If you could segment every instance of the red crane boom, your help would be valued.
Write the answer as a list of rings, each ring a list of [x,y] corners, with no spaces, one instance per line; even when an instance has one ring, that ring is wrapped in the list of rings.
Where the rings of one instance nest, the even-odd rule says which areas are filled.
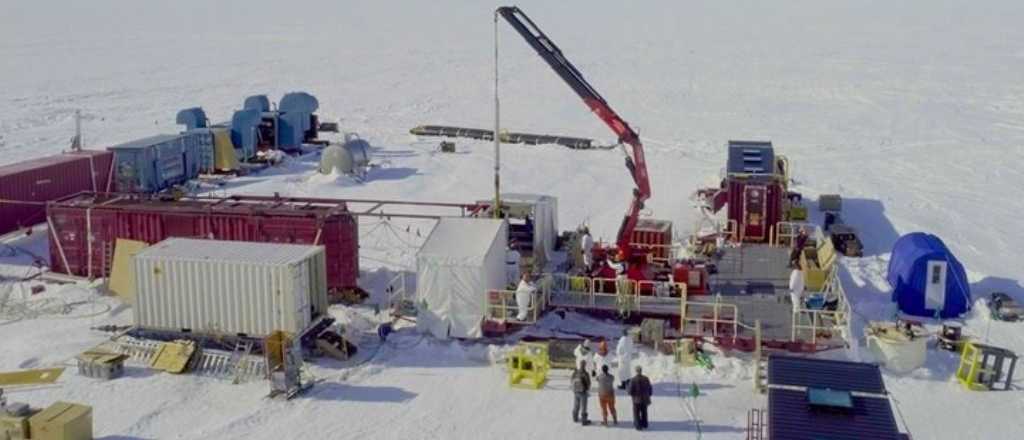
[[[560,50],[519,7],[499,7],[495,13],[504,18],[569,86],[577,93],[584,102],[618,137],[619,143],[629,145],[632,150],[632,157],[627,152],[625,163],[635,183],[632,202],[619,228],[616,243],[619,250],[627,258],[632,254],[630,243],[642,209],[646,200],[650,198],[651,191],[642,144],[637,133],[610,106],[607,102],[585,79],[572,63],[566,59]]]

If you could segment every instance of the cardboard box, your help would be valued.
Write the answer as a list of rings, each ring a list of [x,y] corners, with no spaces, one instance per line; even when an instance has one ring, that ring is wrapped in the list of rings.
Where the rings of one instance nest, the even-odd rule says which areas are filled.
[[[92,440],[92,408],[85,405],[63,402],[57,402],[29,419],[30,430],[32,440]]]

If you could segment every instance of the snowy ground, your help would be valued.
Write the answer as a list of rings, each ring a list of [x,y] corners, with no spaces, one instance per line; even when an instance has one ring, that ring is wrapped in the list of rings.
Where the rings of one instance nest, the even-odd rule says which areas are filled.
[[[805,2],[658,1],[631,8],[619,2],[529,2],[521,5],[645,139],[654,192],[649,209],[685,232],[695,218],[689,196],[696,187],[717,180],[727,139],[769,139],[794,162],[798,189],[811,199],[822,193],[841,192],[847,221],[863,230],[867,257],[844,260],[843,280],[859,315],[858,323],[892,316],[884,277],[889,248],[900,234],[920,230],[940,234],[968,268],[976,299],[1000,289],[1024,301],[1019,233],[1024,152],[1024,29],[1024,2],[1010,1]],[[74,109],[85,112],[85,143],[98,147],[175,129],[173,115],[181,108],[202,104],[214,121],[226,120],[248,94],[265,93],[277,100],[285,91],[306,90],[320,98],[322,115],[377,145],[374,162],[382,164],[364,185],[312,175],[314,162],[297,160],[277,169],[229,184],[229,192],[454,201],[488,198],[493,156],[490,145],[459,141],[457,155],[436,154],[434,141],[412,139],[406,130],[421,123],[488,127],[492,122],[493,3],[449,0],[405,3],[305,2],[300,6],[264,1],[148,3],[103,0],[88,2],[7,2],[0,21],[0,164],[60,151],[72,134]],[[393,438],[696,438],[691,416],[682,406],[676,384],[696,382],[706,393],[696,402],[706,438],[741,439],[746,409],[766,405],[752,390],[746,359],[716,357],[716,372],[676,371],[661,358],[644,358],[657,384],[650,432],[575,427],[569,420],[570,399],[565,376],[559,372],[543,392],[508,390],[501,367],[490,364],[498,348],[433,341],[404,331],[383,347],[366,340],[367,362],[355,366],[317,365],[311,373],[324,380],[310,395],[287,403],[265,401],[266,383],[233,385],[208,379],[132,371],[127,379],[98,383],[68,372],[59,386],[11,393],[13,398],[41,405],[60,398],[94,404],[96,433],[101,438]],[[557,195],[562,229],[588,221],[599,238],[610,239],[628,202],[630,183],[618,152],[577,152],[555,147],[506,146],[502,152],[505,190]],[[919,439],[1012,439],[1021,437],[1024,393],[966,393],[954,381],[955,358],[932,350],[925,369],[885,377],[910,431]],[[608,132],[507,25],[500,26],[504,128],[609,139]],[[106,337],[88,326],[131,322],[131,311],[109,297],[75,306],[70,316],[0,323],[0,371],[60,364]],[[363,240],[367,287],[380,286],[387,276],[378,267],[401,270],[431,225],[421,222],[385,225],[367,221]],[[990,321],[981,305],[967,317],[967,333],[1024,354],[1024,326]],[[90,290],[50,287],[48,306],[93,298]],[[369,310],[336,310],[337,314],[360,322],[373,319]],[[3,263],[26,264],[25,257],[5,257]]]

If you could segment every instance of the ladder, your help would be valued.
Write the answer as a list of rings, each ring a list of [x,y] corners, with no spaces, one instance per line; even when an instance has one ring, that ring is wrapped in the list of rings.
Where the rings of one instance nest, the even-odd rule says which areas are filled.
[[[257,379],[263,379],[266,375],[266,363],[264,358],[250,355],[255,343],[251,340],[237,343],[234,351],[230,354],[204,349],[198,345],[187,370],[201,375],[224,379],[231,378],[235,384]],[[161,343],[156,341],[138,339],[123,337],[110,344],[112,349],[118,353],[127,355],[132,362],[149,367]]]
[[[231,371],[232,381],[233,384],[237,384],[242,381],[244,371],[242,367],[244,359],[250,354],[254,345],[254,341],[247,339],[240,339],[236,344],[233,353],[231,354],[229,367]]]

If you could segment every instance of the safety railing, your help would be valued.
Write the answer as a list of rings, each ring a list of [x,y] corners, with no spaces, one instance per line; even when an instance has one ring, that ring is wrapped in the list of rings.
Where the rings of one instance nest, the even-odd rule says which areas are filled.
[[[487,293],[487,301],[485,304],[485,316],[491,319],[509,322],[534,323],[540,318],[543,312],[547,307],[547,296],[542,289],[538,289],[531,296],[525,319],[519,319],[518,316],[521,309],[516,300],[516,292],[508,290],[489,290]]]
[[[753,330],[754,327],[740,323],[738,309],[735,304],[721,302],[717,295],[714,302],[694,302],[683,299],[681,306],[681,329],[685,330],[685,324],[690,323],[696,325],[698,334],[705,334],[709,332],[708,325],[710,323],[710,332],[713,337],[717,337],[727,329],[731,329],[730,335],[735,343],[740,327]]]
[[[816,231],[815,238],[819,238],[821,234],[817,227],[806,222],[795,222],[781,221],[771,228],[769,245],[779,247],[791,247],[801,228],[812,228]]]
[[[595,278],[557,274],[544,275],[550,279],[549,305],[556,301],[550,300],[552,294],[560,295],[576,306],[594,308],[615,304],[615,309],[627,316],[639,306],[656,303],[663,303],[666,297],[672,298],[678,296],[681,301],[685,294],[687,286],[683,283],[673,283],[654,281],[637,281],[628,279],[608,278]]]
[[[656,262],[666,264],[670,264],[671,262],[676,260],[676,247],[671,244],[655,244],[634,242],[629,244],[631,248],[645,250],[651,262]]]
[[[832,270],[823,290],[819,292],[811,292],[807,295],[813,297],[819,294],[822,299],[821,308],[808,308],[806,302],[793,306],[791,341],[809,340],[813,344],[817,343],[818,335],[823,332],[834,334],[838,333],[843,340],[848,340],[851,334],[850,322],[851,308],[836,270]],[[827,308],[830,299],[835,301],[835,308]],[[810,332],[810,337],[803,340],[804,332]]]

